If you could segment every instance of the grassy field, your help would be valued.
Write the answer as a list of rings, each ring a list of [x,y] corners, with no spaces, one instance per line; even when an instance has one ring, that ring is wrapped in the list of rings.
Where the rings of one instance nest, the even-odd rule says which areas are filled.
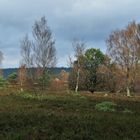
[[[83,94],[79,95],[78,94],[58,93],[48,93],[41,95],[37,95],[26,93],[10,94],[8,95],[1,93],[0,100],[0,140],[140,140],[140,101],[136,98],[106,97],[91,95],[87,95]],[[105,112],[99,111],[95,109],[95,105],[104,101],[111,101],[117,104],[117,110],[114,112]],[[132,112],[124,112],[125,108]]]

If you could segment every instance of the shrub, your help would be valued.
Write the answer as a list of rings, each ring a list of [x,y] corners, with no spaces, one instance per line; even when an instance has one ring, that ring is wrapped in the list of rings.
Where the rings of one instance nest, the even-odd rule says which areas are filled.
[[[50,85],[51,77],[49,72],[47,70],[43,75],[39,77],[38,81],[40,85],[42,88],[43,89],[49,86]]]
[[[99,111],[108,112],[115,112],[117,104],[113,103],[114,102],[105,101],[104,102],[96,104],[95,109]]]
[[[130,110],[126,108],[123,110],[123,113],[129,113],[131,114],[134,113]]]
[[[17,83],[17,74],[18,73],[14,72],[13,73],[9,75],[7,79],[9,81],[7,82],[13,83]]]
[[[3,88],[7,86],[7,81],[2,77],[0,77],[0,88]]]

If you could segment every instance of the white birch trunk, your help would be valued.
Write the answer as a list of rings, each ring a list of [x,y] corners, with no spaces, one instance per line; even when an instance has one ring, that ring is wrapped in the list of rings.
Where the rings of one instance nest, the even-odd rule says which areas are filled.
[[[78,69],[77,74],[77,78],[76,83],[75,92],[78,92],[79,84],[79,79],[80,73],[80,69]]]

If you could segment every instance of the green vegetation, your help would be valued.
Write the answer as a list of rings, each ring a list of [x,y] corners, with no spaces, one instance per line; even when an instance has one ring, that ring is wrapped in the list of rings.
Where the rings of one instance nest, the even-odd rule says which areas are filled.
[[[86,80],[87,86],[89,91],[94,92],[95,89],[97,85],[97,73],[99,66],[101,66],[104,62],[105,55],[98,49],[92,48],[85,51],[87,52],[85,54],[86,58],[86,65],[85,63],[86,67],[86,71],[88,72],[87,77],[88,77],[87,79],[89,80]]]
[[[110,112],[115,112],[116,110],[116,106],[118,105],[112,102],[106,101],[104,101],[104,102],[96,104],[95,109],[99,111]]]
[[[2,89],[6,87],[7,86],[7,82],[4,78],[0,76],[0,89]]]
[[[123,110],[123,113],[134,113],[132,111],[126,108]]]
[[[8,81],[8,82],[12,83],[16,83],[17,82],[17,78],[18,76],[16,72],[11,73],[10,76],[9,74],[7,79]]]
[[[43,75],[40,77],[38,79],[39,84],[43,87],[42,88],[43,90],[46,86],[47,88],[50,83],[51,79],[49,71],[45,71]]]
[[[77,87],[79,91],[83,91],[87,90],[92,92],[92,93],[96,90],[97,92],[97,89],[96,89],[99,84],[98,71],[99,67],[103,65],[105,59],[105,55],[100,51],[100,49],[91,48],[86,50],[85,52],[80,51],[81,50],[83,49],[82,46],[83,48],[82,44],[78,44],[76,45],[79,47],[79,52],[81,52],[83,53],[79,53],[79,55],[76,61],[73,62],[73,67],[69,77],[69,88],[72,90],[74,90],[76,86],[76,83],[78,87]],[[80,46],[81,45],[81,49]]]
[[[85,139],[91,140],[95,139],[96,140],[138,140],[140,136],[140,102],[132,100],[109,99],[104,97],[94,97],[85,95],[81,95],[72,93],[64,93],[66,94],[58,93],[52,93],[40,94],[36,95],[32,93],[22,93],[7,95],[0,96],[0,139],[3,140],[50,140],[68,140],[81,140]],[[130,114],[124,113],[118,109],[114,112],[109,112],[97,111],[95,107],[99,103],[104,103],[107,105],[111,105],[112,102],[115,103],[124,109],[125,108],[134,112]],[[107,100],[109,102],[103,102]],[[113,106],[116,104],[112,104]]]
[[[55,40],[53,39],[52,32],[48,25],[46,18],[42,17],[40,20],[36,20],[32,28],[31,40],[26,34],[20,42],[21,52],[20,68],[6,78],[1,68],[0,71],[0,140],[140,140],[140,97],[137,93],[132,96],[132,92],[136,93],[140,91],[140,24],[135,22],[129,23],[126,28],[114,31],[110,34],[106,41],[107,45],[107,53],[105,54],[99,49],[87,46],[87,50],[85,43],[80,41],[76,41],[72,43],[74,50],[74,57],[69,57],[70,74],[63,70],[63,71],[57,74],[53,72],[56,65],[56,55]],[[3,59],[3,54],[0,50],[0,65]],[[128,97],[123,96],[123,92],[126,92]],[[99,94],[104,91],[104,95]],[[90,90],[92,94],[88,94]]]

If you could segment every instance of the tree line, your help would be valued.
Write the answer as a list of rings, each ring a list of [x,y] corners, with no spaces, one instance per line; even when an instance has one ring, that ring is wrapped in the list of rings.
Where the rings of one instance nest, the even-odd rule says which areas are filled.
[[[74,46],[76,61],[74,61],[73,66],[73,70],[70,76],[71,81],[70,82],[70,87],[76,91],[77,93],[77,89],[82,90],[88,90],[92,92],[94,92],[94,90],[103,90],[113,92],[122,92],[126,91],[127,92],[127,96],[130,96],[130,91],[136,92],[135,91],[135,87],[138,82],[139,82],[140,78],[140,25],[135,22],[130,22],[127,27],[121,30],[117,30],[112,32],[106,41],[107,47],[107,52],[106,54],[102,53],[99,49],[92,48],[90,49],[84,50],[83,43],[79,42],[74,42]],[[73,79],[75,79],[75,83],[74,84]]]
[[[71,43],[74,50],[75,54],[74,53],[75,60],[70,59],[70,66],[72,69],[69,75],[68,81],[69,85],[69,89],[74,90],[77,92],[83,90],[94,92],[95,91],[108,91],[113,93],[126,92],[129,97],[135,90],[136,85],[140,82],[140,25],[134,21],[130,23],[123,29],[113,31],[109,36],[106,41],[107,48],[107,52],[103,53],[100,49],[92,48],[87,49],[87,45],[83,41],[75,40]],[[30,39],[27,33],[20,42],[21,54],[22,58],[20,62],[19,76],[19,80],[21,85],[21,87],[25,80],[28,81],[28,84],[39,83],[43,89],[47,87],[49,82],[51,78],[49,68],[56,66],[56,53],[55,42],[50,27],[48,26],[46,18],[43,17],[39,20],[35,21],[32,30],[32,35]],[[4,55],[0,51],[0,60],[2,60]]]

